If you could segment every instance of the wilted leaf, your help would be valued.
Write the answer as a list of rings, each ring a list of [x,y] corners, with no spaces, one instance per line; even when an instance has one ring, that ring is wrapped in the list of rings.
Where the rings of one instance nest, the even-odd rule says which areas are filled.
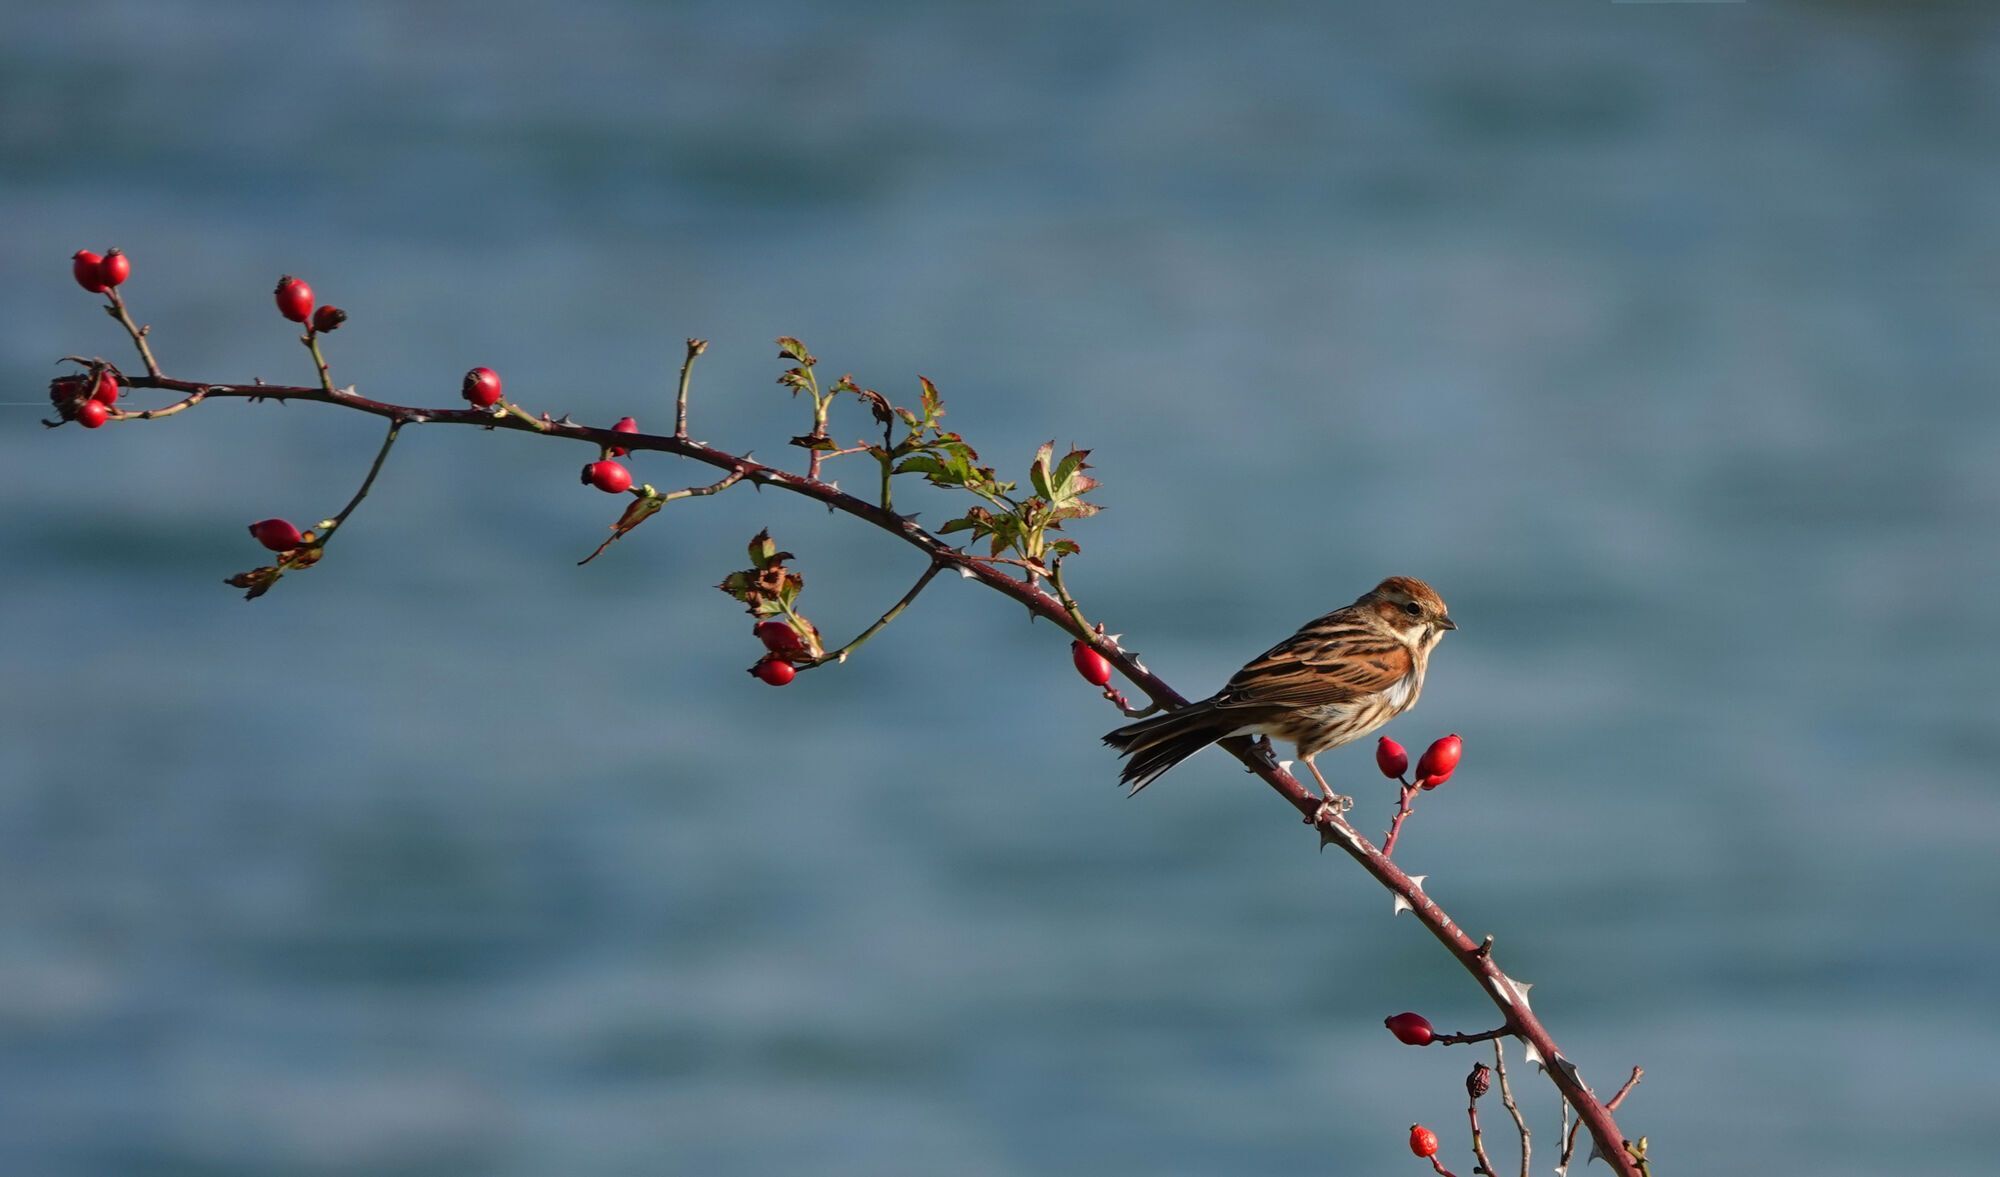
[[[620,517],[611,527],[612,534],[578,564],[587,564],[603,553],[611,544],[622,538],[641,523],[661,510],[665,502],[664,496],[654,494],[635,499],[625,508]]]

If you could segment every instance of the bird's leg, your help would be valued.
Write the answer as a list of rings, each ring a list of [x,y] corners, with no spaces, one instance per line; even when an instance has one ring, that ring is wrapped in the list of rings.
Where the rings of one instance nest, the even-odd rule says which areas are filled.
[[[1337,814],[1343,814],[1355,804],[1352,798],[1336,794],[1317,768],[1313,756],[1301,755],[1300,759],[1310,771],[1320,786],[1326,803]]]
[[[1253,750],[1264,757],[1276,760],[1271,737],[1267,734],[1258,737],[1253,743]]]

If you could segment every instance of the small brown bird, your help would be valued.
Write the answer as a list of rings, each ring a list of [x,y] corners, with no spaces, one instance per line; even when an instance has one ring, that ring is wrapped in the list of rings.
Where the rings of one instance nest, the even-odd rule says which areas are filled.
[[[1189,756],[1216,741],[1238,735],[1262,735],[1290,741],[1331,802],[1336,797],[1313,761],[1319,753],[1370,733],[1415,704],[1422,692],[1429,654],[1446,632],[1457,628],[1441,598],[1424,581],[1392,576],[1351,604],[1306,623],[1298,632],[1242,667],[1214,697],[1110,731],[1103,740],[1128,758],[1120,777],[1135,793]]]

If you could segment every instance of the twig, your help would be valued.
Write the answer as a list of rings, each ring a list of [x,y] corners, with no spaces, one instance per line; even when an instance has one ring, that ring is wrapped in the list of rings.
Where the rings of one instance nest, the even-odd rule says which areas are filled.
[[[308,348],[315,362],[323,389],[330,394],[336,393],[330,375],[330,368],[321,351],[318,341],[318,332],[308,325],[301,340]]]
[[[1402,779],[1400,783],[1400,793],[1398,809],[1386,834],[1382,847],[1384,858],[1393,856],[1393,850],[1404,821],[1412,811],[1412,802],[1420,787]]]
[[[1471,1034],[1456,1033],[1450,1034],[1435,1034],[1430,1041],[1437,1045],[1457,1045],[1488,1041],[1495,1041],[1515,1033],[1511,1025],[1503,1025],[1492,1030]]]
[[[337,528],[341,525],[368,494],[398,436],[403,423],[401,419],[392,419],[383,441],[361,485],[350,500],[337,515],[321,522],[318,536],[315,542],[316,546],[323,547]]]
[[[1484,1174],[1488,1177],[1497,1177],[1483,1146],[1481,1127],[1477,1110],[1477,1096],[1469,1098],[1468,1111],[1473,1150],[1476,1160],[1475,1173]]]
[[[1504,1039],[1494,1039],[1495,1069],[1503,1105],[1510,1114],[1517,1128],[1520,1140],[1521,1167],[1520,1172],[1521,1177],[1529,1177],[1531,1166],[1531,1132],[1513,1096],[1504,1057]]]
[[[1092,628],[1085,618],[1076,602],[1067,589],[1062,578],[1063,557],[1059,555],[1051,563],[1048,570],[1049,579],[1058,600],[1062,605],[1078,636],[1088,641],[1094,636]]]
[[[693,362],[707,349],[707,340],[689,338],[686,342],[686,355],[680,371],[676,403],[676,412],[674,438],[687,439],[687,408]]]
[[[146,338],[150,329],[137,325],[132,319],[117,287],[111,287],[105,291],[109,301],[106,311],[119,321],[129,333],[151,377],[158,378],[163,374],[151,351]]]
[[[1606,1110],[1616,1110],[1640,1081],[1645,1073],[1642,1067],[1634,1066],[1629,1076],[1617,1091],[1605,1104]],[[1573,1157],[1577,1129],[1582,1125],[1579,1121],[1568,1127],[1560,1161],[1561,1167],[1567,1167]]]
[[[944,563],[934,560],[916,582],[898,601],[875,622],[848,643],[812,662],[799,664],[798,669],[806,670],[830,663],[844,662],[849,655],[890,624],[924,589],[945,567]]]

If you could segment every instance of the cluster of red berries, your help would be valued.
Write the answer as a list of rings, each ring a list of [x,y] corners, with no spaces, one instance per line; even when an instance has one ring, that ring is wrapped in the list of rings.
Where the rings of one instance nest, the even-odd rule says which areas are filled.
[[[307,282],[291,275],[283,275],[274,289],[274,301],[281,315],[288,320],[304,325],[314,334],[330,332],[342,325],[349,317],[344,310],[330,305],[315,307],[314,293]]]
[[[1426,790],[1434,789],[1450,779],[1462,755],[1462,739],[1454,733],[1433,742],[1418,760],[1414,784]],[[1380,737],[1376,753],[1377,768],[1388,778],[1401,781],[1409,767],[1409,757],[1404,747],[1388,737]]]
[[[800,634],[790,623],[775,619],[760,621],[752,631],[767,649],[767,654],[749,669],[749,673],[771,686],[785,686],[794,680],[797,672],[794,661],[807,655],[806,645]]]
[[[105,293],[126,281],[132,273],[129,258],[120,250],[113,248],[103,255],[87,250],[80,250],[73,255],[73,275],[80,286],[90,293]]]
[[[50,399],[61,414],[89,429],[100,428],[110,417],[122,390],[113,371],[106,369],[99,372],[94,385],[88,384],[88,376],[66,376],[55,379],[50,386]]]

